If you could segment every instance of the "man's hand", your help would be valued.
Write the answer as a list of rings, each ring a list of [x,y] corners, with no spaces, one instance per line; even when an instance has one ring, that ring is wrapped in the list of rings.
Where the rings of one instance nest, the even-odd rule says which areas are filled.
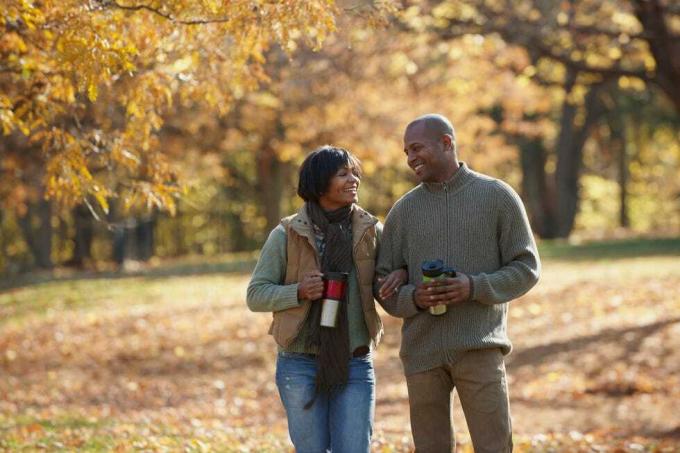
[[[470,284],[469,277],[459,272],[456,278],[448,278],[426,282],[417,285],[414,295],[414,302],[419,308],[426,309],[432,306],[441,305],[447,305],[459,303],[467,301],[470,295]]]
[[[399,287],[406,283],[408,280],[408,272],[404,269],[397,269],[386,276],[378,278],[378,282],[382,284],[379,290],[379,297],[383,300],[398,292]]]
[[[324,285],[322,280],[323,274],[319,271],[312,271],[305,274],[302,280],[298,284],[298,300],[316,300],[322,298]]]

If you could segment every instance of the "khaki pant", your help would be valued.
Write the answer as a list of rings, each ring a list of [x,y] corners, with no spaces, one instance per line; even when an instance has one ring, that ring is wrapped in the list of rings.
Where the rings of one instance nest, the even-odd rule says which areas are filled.
[[[499,349],[485,349],[465,352],[457,362],[426,371],[406,376],[409,397],[411,428],[417,453],[450,453],[455,446],[451,414],[451,398],[453,389],[456,388],[470,433],[475,453],[503,453],[512,451],[512,433],[505,368],[503,356]]]

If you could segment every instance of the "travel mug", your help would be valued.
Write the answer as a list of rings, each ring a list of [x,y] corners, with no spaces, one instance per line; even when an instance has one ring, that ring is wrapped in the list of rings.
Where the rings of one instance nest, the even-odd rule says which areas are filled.
[[[436,259],[437,260],[423,261],[421,265],[421,269],[423,276],[423,282],[426,282],[446,278],[447,276],[444,272],[445,266],[442,260]],[[443,315],[447,310],[446,305],[437,305],[435,306],[429,307],[429,313],[436,316]]]
[[[348,273],[338,272],[328,272],[323,275],[324,285],[324,290],[322,298],[322,310],[321,314],[320,325],[324,327],[336,327],[338,311],[341,303],[344,299],[347,283]]]

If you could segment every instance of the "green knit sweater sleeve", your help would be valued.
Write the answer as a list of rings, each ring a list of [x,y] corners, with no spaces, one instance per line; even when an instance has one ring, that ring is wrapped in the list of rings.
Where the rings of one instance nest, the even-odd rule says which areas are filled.
[[[416,307],[413,297],[416,285],[408,284],[401,286],[398,292],[385,299],[379,298],[379,289],[381,285],[378,279],[387,275],[394,270],[407,267],[406,258],[403,253],[403,248],[399,246],[402,234],[401,229],[403,225],[399,218],[399,201],[388,214],[381,234],[373,288],[375,298],[390,315],[402,318],[409,318],[418,314],[420,310]]]
[[[250,310],[256,312],[275,312],[299,306],[298,295],[297,297],[298,283],[284,285],[287,262],[287,236],[283,225],[278,225],[270,234],[264,245],[247,289],[247,304]]]
[[[535,242],[530,227],[528,218],[522,202],[516,192],[506,184],[499,181],[495,181],[499,189],[496,199],[499,216],[499,243],[501,266],[497,271],[472,275],[472,292],[471,299],[488,305],[504,303],[523,295],[537,283],[540,272],[540,261]]]

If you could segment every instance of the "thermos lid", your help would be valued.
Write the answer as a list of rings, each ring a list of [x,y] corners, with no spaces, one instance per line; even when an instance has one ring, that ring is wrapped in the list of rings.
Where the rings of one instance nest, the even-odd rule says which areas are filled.
[[[446,274],[448,277],[455,278],[457,274],[456,275],[456,271],[453,267],[447,266],[443,268],[442,273]]]
[[[340,281],[344,282],[348,280],[348,278],[349,274],[345,272],[326,272],[323,276],[324,279],[330,281]]]
[[[434,260],[427,260],[422,262],[421,266],[421,270],[424,276],[431,277],[435,277],[441,274],[444,268],[444,262],[438,258]]]

